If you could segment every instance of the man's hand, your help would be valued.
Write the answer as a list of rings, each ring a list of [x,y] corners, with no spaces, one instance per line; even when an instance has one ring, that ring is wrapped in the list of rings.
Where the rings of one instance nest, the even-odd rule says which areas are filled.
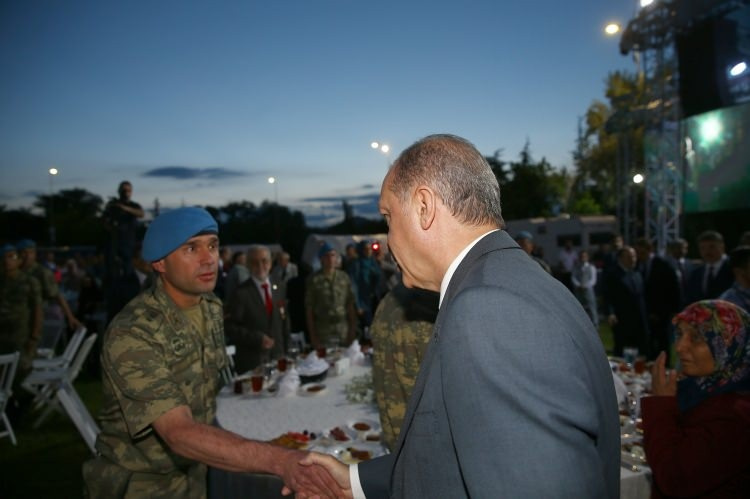
[[[676,396],[677,388],[677,373],[673,370],[668,370],[665,368],[666,356],[665,352],[661,352],[655,361],[652,370],[652,394],[659,396]]]
[[[290,451],[285,457],[279,474],[284,482],[284,486],[282,490],[282,495],[287,495],[294,491],[297,498],[319,497],[352,498],[351,491],[349,487],[348,468],[331,457],[312,453],[307,454],[301,451]],[[345,481],[331,474],[329,469],[322,466],[315,465],[317,461],[311,460],[311,456],[327,458],[345,468]]]
[[[275,342],[274,339],[266,335],[263,335],[262,340],[262,349],[267,350],[269,350],[273,347]]]

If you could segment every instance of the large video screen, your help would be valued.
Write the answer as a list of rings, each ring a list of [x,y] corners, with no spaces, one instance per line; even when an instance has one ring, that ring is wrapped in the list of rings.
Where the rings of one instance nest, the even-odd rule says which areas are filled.
[[[683,212],[689,213],[750,208],[750,104],[742,104],[693,116],[684,120],[685,186]]]

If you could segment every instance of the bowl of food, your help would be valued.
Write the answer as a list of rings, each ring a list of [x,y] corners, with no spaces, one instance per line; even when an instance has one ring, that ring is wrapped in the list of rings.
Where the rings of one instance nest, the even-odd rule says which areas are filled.
[[[300,383],[303,385],[311,383],[317,383],[323,381],[327,377],[328,371],[324,369],[322,372],[315,374],[306,374],[304,375],[300,373],[299,375],[300,379]]]

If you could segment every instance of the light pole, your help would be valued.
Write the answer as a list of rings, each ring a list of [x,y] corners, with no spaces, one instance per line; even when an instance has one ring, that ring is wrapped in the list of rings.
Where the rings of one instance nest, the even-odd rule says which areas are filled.
[[[59,172],[58,168],[52,167],[48,170],[49,175],[50,187],[49,214],[49,226],[50,242],[53,247],[56,242],[56,233],[54,223],[54,189],[53,182],[54,178]]]
[[[274,224],[275,242],[280,244],[280,231],[279,216],[278,212],[279,208],[278,201],[278,180],[275,176],[270,176],[267,180],[269,184],[272,184],[274,188],[274,203],[273,210]]]

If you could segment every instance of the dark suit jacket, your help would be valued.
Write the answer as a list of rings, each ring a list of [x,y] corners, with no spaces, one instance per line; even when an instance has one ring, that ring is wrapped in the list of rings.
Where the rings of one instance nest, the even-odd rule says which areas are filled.
[[[619,420],[611,373],[600,339],[583,309],[570,292],[526,255],[504,231],[496,231],[482,238],[460,263],[448,286],[407,410],[399,440],[392,454],[359,464],[360,481],[368,499],[384,497],[424,498],[443,497],[553,497],[602,498],[619,496]]]
[[[262,362],[264,353],[267,353],[268,359],[274,359],[285,354],[289,338],[289,329],[285,309],[282,314],[282,309],[285,305],[285,292],[284,285],[272,281],[271,292],[272,296],[273,310],[270,318],[267,313],[264,300],[253,279],[250,278],[237,287],[235,292],[225,306],[225,333],[227,337],[227,344],[233,344],[237,347],[234,359],[237,373],[243,373],[256,367]],[[274,347],[269,351],[261,350],[262,338],[264,334],[274,339]]]
[[[614,314],[617,318],[617,322],[613,328],[616,355],[622,355],[623,347],[637,347],[640,353],[645,355],[649,350],[649,332],[645,301],[645,292],[642,277],[637,271],[627,272],[618,264],[606,277],[604,289],[604,296],[605,308],[608,314]]]
[[[725,258],[714,279],[704,294],[703,285],[704,275],[707,270],[707,266],[703,264],[693,269],[689,276],[687,284],[687,304],[706,299],[716,299],[722,293],[734,284],[734,276],[730,266],[729,260]]]

